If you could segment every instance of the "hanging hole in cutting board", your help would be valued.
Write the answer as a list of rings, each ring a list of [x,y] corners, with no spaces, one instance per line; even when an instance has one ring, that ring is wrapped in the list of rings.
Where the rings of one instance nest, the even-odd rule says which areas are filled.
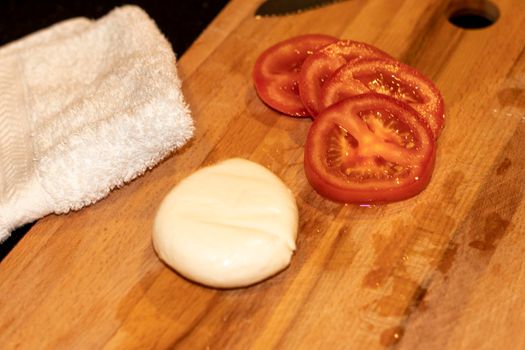
[[[495,23],[498,19],[500,15],[500,11],[496,5],[490,1],[486,0],[452,0],[447,11],[448,20],[451,24],[464,29],[479,29],[487,27]]]

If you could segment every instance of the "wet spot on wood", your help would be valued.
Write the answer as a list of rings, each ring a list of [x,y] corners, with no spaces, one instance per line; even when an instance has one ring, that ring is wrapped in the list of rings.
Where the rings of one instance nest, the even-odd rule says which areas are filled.
[[[400,222],[394,222],[391,233],[387,235],[377,233],[372,236],[375,258],[371,269],[364,277],[362,281],[362,286],[369,288],[378,288],[383,285],[387,278],[392,274],[393,270],[399,270],[404,268],[403,259],[405,250],[410,243],[411,233],[410,234],[411,227]]]
[[[338,237],[345,236],[350,234],[350,230],[349,227],[345,226],[341,227],[338,231],[337,237],[338,235]]]
[[[389,319],[393,317],[405,317],[416,311],[423,312],[429,308],[424,302],[428,290],[421,282],[421,269],[438,268],[444,273],[451,268],[458,248],[457,244],[449,243],[456,223],[454,218],[448,214],[444,203],[436,202],[430,202],[417,206],[411,213],[411,218],[406,221],[393,221],[390,233],[377,232],[372,237],[373,248],[375,253],[372,264],[362,280],[362,286],[369,290],[370,296],[374,295],[367,304],[362,306],[361,310],[365,312],[367,318],[376,319]],[[453,173],[451,180],[445,185],[450,193],[455,197],[455,192],[462,183],[464,178],[462,173]]]
[[[452,266],[454,262],[455,258],[458,248],[458,244],[453,242],[450,242],[447,247],[442,257],[440,263],[439,261],[438,269],[441,273],[445,274],[449,271]]]
[[[419,307],[424,301],[424,299],[427,293],[427,289],[423,287],[420,285],[418,285],[413,297],[413,305],[411,305],[415,308]]]
[[[346,226],[342,226],[337,232],[336,237],[333,239],[331,247],[326,257],[323,269],[325,273],[335,271],[339,271],[344,270],[351,265],[353,259],[357,251],[355,247],[357,246],[352,239],[351,234],[351,229]]]
[[[499,102],[502,107],[506,107],[510,106],[520,108],[525,108],[525,89],[515,88],[516,87],[512,87],[501,90],[497,95]]]
[[[459,187],[464,181],[465,177],[465,174],[459,171],[454,171],[447,175],[444,182],[442,186],[442,193],[445,194],[445,198],[449,201],[457,201],[456,194]]]
[[[387,285],[388,294],[381,296],[366,306],[366,310],[372,312],[377,315],[385,317],[399,317],[408,315],[413,311],[415,303],[420,302],[415,300],[420,298],[421,290],[417,282],[414,281],[405,276],[394,276],[390,278],[389,277]]]
[[[385,347],[389,347],[394,345],[400,341],[403,336],[404,332],[404,328],[400,326],[396,326],[385,330],[381,333],[380,338],[380,344]]]
[[[417,224],[418,235],[424,235],[425,240],[429,243],[428,245],[432,247],[443,247],[450,239],[449,234],[452,232],[456,222],[454,218],[446,213],[445,206],[441,203],[436,202],[434,203],[430,203],[418,206],[413,210],[412,215],[416,224]]]
[[[498,166],[496,170],[496,174],[499,176],[504,175],[509,169],[512,164],[511,160],[509,158],[505,157]]]
[[[427,303],[425,300],[423,300],[418,304],[417,308],[420,312],[424,312],[428,310],[429,308],[428,304]]]
[[[264,153],[266,153],[269,163],[276,166],[281,166],[285,165],[290,166],[303,166],[302,158],[300,162],[296,161],[292,161],[297,159],[297,155],[302,151],[302,147],[294,144],[290,142],[285,143],[280,141],[276,141],[268,146],[263,146],[262,149]],[[284,134],[282,137],[285,138]]]
[[[427,289],[420,284],[417,278],[418,274],[414,269],[421,264],[437,267],[441,261],[443,271],[448,270],[453,261],[457,246],[451,244],[448,250],[444,251],[450,239],[449,234],[455,224],[451,216],[447,215],[442,204],[438,203],[428,203],[415,209],[412,213],[412,219],[408,224],[402,221],[394,222],[389,234],[376,233],[372,236],[375,258],[370,269],[364,276],[362,280],[362,286],[368,289],[376,290],[377,296],[362,309],[368,313],[381,317],[400,317],[408,315],[417,309],[422,312],[427,309],[424,300]],[[458,174],[454,183],[459,184],[463,176]],[[436,221],[439,226],[435,225]]]
[[[497,213],[494,212],[487,215],[484,226],[483,230],[480,234],[481,236],[479,239],[471,241],[468,246],[481,251],[492,251],[496,248],[497,244],[501,239],[504,235],[510,223],[509,221],[504,219]]]
[[[390,269],[386,268],[378,267],[380,268],[373,269],[368,272],[365,276],[362,283],[364,287],[373,288],[378,288],[382,285],[386,278],[388,278],[390,271]]]

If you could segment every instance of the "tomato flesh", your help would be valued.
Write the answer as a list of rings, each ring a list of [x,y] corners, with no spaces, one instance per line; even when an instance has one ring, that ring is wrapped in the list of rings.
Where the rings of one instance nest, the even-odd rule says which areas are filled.
[[[433,168],[435,156],[435,143],[432,132],[416,111],[406,104],[388,96],[373,93],[369,93],[348,98],[328,108],[319,114],[311,126],[307,138],[304,163],[306,176],[313,188],[320,194],[334,201],[348,203],[385,203],[409,198],[421,192],[429,183]]]
[[[388,54],[368,44],[350,40],[341,40],[326,46],[316,52],[305,60],[302,66],[299,79],[299,93],[303,104],[310,114],[314,117],[318,114],[321,109],[321,92],[323,86],[338,69],[344,65],[357,59],[366,58],[379,58],[392,59]]]
[[[415,69],[402,63],[390,60],[374,59],[363,59],[343,66],[325,83],[321,92],[321,103],[322,109],[348,97],[369,92],[374,92],[392,97],[408,104],[418,112],[430,126],[435,138],[439,136],[444,124],[444,105],[443,98],[434,84]]]
[[[278,43],[264,51],[258,58],[254,66],[252,75],[257,93],[261,100],[274,109],[278,111],[292,116],[303,117],[309,116],[309,112],[305,109],[299,96],[298,82],[299,76],[303,62],[308,56],[312,55],[314,51],[337,40],[337,39],[331,36],[319,34],[310,34],[292,38]]]

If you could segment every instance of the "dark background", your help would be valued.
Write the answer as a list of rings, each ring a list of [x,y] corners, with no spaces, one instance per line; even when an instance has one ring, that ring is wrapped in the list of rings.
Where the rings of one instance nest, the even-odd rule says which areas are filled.
[[[0,0],[0,46],[20,38],[37,30],[42,29],[62,20],[80,16],[91,18],[101,17],[115,7],[127,4],[134,4],[143,8],[156,22],[159,28],[170,41],[177,56],[181,56],[226,4],[229,0],[211,0],[207,1],[193,0],[181,0],[103,1],[62,0],[58,1],[16,0]],[[31,225],[27,225],[12,233],[11,237],[0,245],[0,261],[4,258],[29,229]]]

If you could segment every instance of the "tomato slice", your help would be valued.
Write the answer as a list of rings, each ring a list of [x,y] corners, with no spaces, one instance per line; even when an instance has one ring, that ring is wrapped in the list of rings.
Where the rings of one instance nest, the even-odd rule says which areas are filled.
[[[318,193],[331,200],[347,203],[385,203],[409,198],[421,192],[429,183],[433,170],[435,155],[435,142],[431,130],[415,110],[408,105],[391,97],[373,93],[351,97],[331,106],[323,111],[314,120],[307,137],[304,160],[305,173],[309,182]]]
[[[322,87],[326,80],[330,78],[338,69],[347,63],[360,58],[381,58],[392,59],[391,56],[375,47],[364,43],[350,40],[340,40],[319,50],[305,60],[302,67],[299,79],[299,90],[301,99],[303,104],[310,114],[314,117],[320,112],[321,91]]]
[[[278,43],[264,51],[257,59],[252,74],[256,90],[261,100],[271,107],[281,112],[292,116],[303,117],[309,116],[308,111],[304,107],[299,96],[298,85],[299,74],[304,60],[316,50],[338,40],[331,36],[319,34],[309,34],[291,38]]]
[[[397,61],[377,59],[362,59],[343,66],[324,84],[321,93],[321,109],[325,108],[345,98],[356,95],[371,92],[388,95],[408,104],[423,116],[430,127],[436,139],[439,135],[444,125],[444,104],[442,96],[434,84],[421,73],[414,68]]]

